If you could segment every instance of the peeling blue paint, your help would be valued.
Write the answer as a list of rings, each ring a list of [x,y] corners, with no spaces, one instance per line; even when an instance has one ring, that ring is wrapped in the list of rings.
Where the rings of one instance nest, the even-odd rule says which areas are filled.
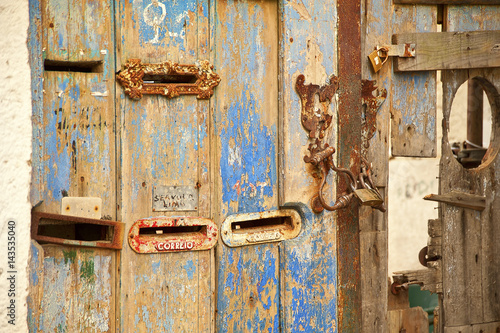
[[[183,266],[186,271],[187,275],[189,280],[192,280],[196,271],[196,267],[192,260],[188,260],[184,266]]]

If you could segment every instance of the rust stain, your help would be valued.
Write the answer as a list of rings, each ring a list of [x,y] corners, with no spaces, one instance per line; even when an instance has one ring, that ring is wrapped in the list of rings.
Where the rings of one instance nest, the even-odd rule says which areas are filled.
[[[213,94],[213,89],[219,84],[221,79],[218,74],[213,71],[213,66],[207,61],[200,61],[198,65],[183,65],[168,61],[158,64],[141,64],[141,59],[130,59],[125,66],[125,69],[117,74],[117,80],[123,87],[126,94],[133,99],[140,99],[145,94],[154,94],[163,95],[170,99],[182,95],[196,95],[200,99],[209,99]],[[161,80],[167,78],[173,82],[169,83],[148,83],[143,81],[145,76],[149,76],[152,78],[157,78]],[[190,81],[191,77],[196,77],[196,82],[192,83],[188,82],[175,82],[173,81]]]
[[[339,120],[338,161],[339,165],[348,166],[356,172],[360,169],[360,154],[352,155],[353,151],[360,151],[361,139],[361,116],[362,112],[361,83],[361,5],[359,0],[338,0],[337,5],[338,20],[339,70],[339,103],[338,108]],[[359,226],[359,211],[357,203],[337,212],[337,229],[338,289],[338,303],[339,315],[337,319],[337,328],[339,332],[361,332],[361,289],[359,257],[360,253]],[[344,177],[338,177],[337,189],[340,193],[346,192],[349,185]]]
[[[206,218],[184,217],[156,217],[137,220],[130,229],[128,239],[130,247],[137,253],[151,253],[168,252],[191,251],[211,249],[217,241],[218,235],[218,229],[214,222]],[[169,227],[200,227],[200,231],[194,232],[183,231],[172,233],[163,233],[163,229]],[[142,234],[140,229],[149,229],[153,231],[159,230],[157,233],[149,234]]]
[[[362,137],[363,141],[362,150],[362,156],[366,156],[366,149],[369,148],[371,139],[374,135],[376,131],[376,118],[378,110],[385,100],[387,96],[387,89],[381,89],[376,85],[376,81],[368,80],[362,80],[361,92],[362,100],[362,104],[366,106],[365,119],[362,125]]]
[[[325,131],[330,125],[332,121],[332,116],[327,112],[329,103],[336,92],[338,88],[338,78],[334,75],[330,76],[329,85],[321,86],[313,84],[305,85],[305,76],[301,74],[297,78],[295,87],[300,97],[302,105],[301,118],[302,124],[306,130],[310,131],[309,136],[310,138],[314,138],[318,137],[322,140]],[[316,110],[314,100],[316,95],[318,95],[320,103],[322,103],[323,110]]]

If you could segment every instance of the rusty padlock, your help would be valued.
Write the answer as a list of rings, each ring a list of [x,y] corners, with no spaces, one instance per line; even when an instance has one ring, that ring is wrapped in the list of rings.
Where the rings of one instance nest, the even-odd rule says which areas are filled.
[[[380,205],[384,202],[379,193],[375,190],[371,188],[360,188],[362,189],[358,189],[354,190],[354,194],[360,201],[361,205],[375,207]]]
[[[377,73],[387,61],[388,59],[387,49],[382,47],[377,47],[374,51],[369,54],[368,57],[369,58],[375,73]]]

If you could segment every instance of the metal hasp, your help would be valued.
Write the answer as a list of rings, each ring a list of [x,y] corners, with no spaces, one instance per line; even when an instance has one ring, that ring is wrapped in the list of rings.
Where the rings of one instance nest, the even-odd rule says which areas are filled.
[[[196,217],[154,217],[137,220],[130,229],[128,239],[130,247],[137,253],[149,253],[172,252],[207,250],[213,248],[217,242],[218,232],[218,228],[212,220],[206,218]]]
[[[416,45],[413,43],[407,43],[403,44],[386,46],[375,46],[374,51],[369,54],[368,57],[372,65],[374,72],[377,73],[383,66],[391,56],[395,57],[414,58],[415,56],[415,49]]]
[[[213,94],[213,89],[219,84],[221,79],[218,74],[213,71],[213,66],[206,60],[198,62],[196,65],[189,65],[179,64],[169,61],[157,64],[142,64],[140,59],[130,59],[125,65],[125,69],[121,71],[117,74],[117,80],[123,87],[126,94],[133,99],[140,99],[145,94],[154,94],[163,95],[170,99],[182,95],[197,95],[197,99],[209,99]]]
[[[333,161],[333,156],[335,149],[322,141],[326,129],[331,125],[332,117],[326,111],[338,87],[338,79],[335,75],[331,76],[329,84],[321,87],[313,84],[304,85],[305,75],[299,75],[296,82],[296,88],[302,103],[301,118],[303,126],[309,131],[309,138],[314,140],[308,147],[310,155],[304,155],[304,162],[313,164],[321,172],[321,183],[317,194],[311,199],[311,206],[314,212],[319,213],[326,209],[332,211],[347,207],[354,197],[358,198],[361,204],[370,206],[379,210],[385,212],[384,202],[380,193],[373,183],[370,172],[370,165],[364,156],[369,145],[369,141],[376,132],[375,124],[377,111],[387,96],[387,91],[383,89],[379,91],[374,81],[362,80],[362,104],[367,105],[361,134],[365,144],[361,146],[362,151],[360,155],[361,165],[357,178],[349,169],[336,167]],[[338,197],[333,205],[329,205],[324,198],[323,191],[328,174],[330,170],[344,174],[348,181],[350,193],[344,192]],[[318,95],[322,108],[316,108],[314,103],[316,94]]]

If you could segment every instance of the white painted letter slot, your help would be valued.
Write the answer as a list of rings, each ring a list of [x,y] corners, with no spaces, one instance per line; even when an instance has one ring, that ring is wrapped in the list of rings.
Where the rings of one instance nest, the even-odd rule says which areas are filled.
[[[274,242],[295,238],[299,234],[301,227],[301,217],[294,209],[284,209],[283,210],[269,211],[256,213],[240,214],[232,215],[226,218],[221,227],[222,235],[222,239],[227,246],[234,247],[263,243]]]

